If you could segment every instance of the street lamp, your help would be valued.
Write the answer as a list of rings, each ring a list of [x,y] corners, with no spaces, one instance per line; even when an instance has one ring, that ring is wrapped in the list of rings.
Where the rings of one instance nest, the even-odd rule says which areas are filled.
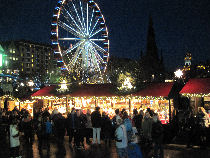
[[[174,72],[175,76],[175,77],[180,78],[184,75],[183,74],[182,70],[178,69],[178,70]]]

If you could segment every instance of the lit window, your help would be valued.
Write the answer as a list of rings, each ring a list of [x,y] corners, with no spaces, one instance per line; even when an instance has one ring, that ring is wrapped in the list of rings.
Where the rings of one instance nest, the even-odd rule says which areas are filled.
[[[18,58],[15,59],[18,60]]]
[[[14,58],[13,56],[13,60],[16,60],[15,56]]]
[[[13,53],[15,53],[15,50],[13,50]]]

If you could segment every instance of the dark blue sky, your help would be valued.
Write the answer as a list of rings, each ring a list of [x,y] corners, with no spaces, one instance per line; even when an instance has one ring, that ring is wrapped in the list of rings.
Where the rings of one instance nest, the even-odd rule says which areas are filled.
[[[138,59],[141,50],[145,51],[149,14],[152,15],[158,48],[163,50],[162,51],[166,67],[170,69],[174,69],[184,64],[183,58],[187,50],[192,53],[194,63],[208,59],[210,59],[210,0],[95,0],[99,5],[106,20],[109,32],[110,46],[110,55]],[[57,1],[55,0],[0,0],[0,40],[9,40],[24,39],[47,43],[50,43],[50,26],[53,9]]]

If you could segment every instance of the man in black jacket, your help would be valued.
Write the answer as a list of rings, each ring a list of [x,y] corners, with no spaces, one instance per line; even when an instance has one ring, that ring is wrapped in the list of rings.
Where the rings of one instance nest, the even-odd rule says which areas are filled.
[[[72,108],[72,110],[70,114],[68,114],[66,121],[66,125],[67,131],[69,138],[69,145],[72,146],[71,142],[72,143],[73,136],[74,138],[76,133],[75,121],[76,115],[75,108]],[[75,145],[75,142],[74,143]]]
[[[163,127],[160,121],[159,120],[158,114],[154,114],[153,117],[152,129],[152,133],[151,133],[154,144],[154,158],[163,158],[164,156],[162,144],[163,138]]]
[[[101,125],[101,115],[99,109],[100,111],[100,107],[96,107],[95,110],[91,115],[91,119],[93,130],[93,144],[95,144],[96,142],[96,134],[97,136],[97,142],[99,145],[100,143],[100,139]]]

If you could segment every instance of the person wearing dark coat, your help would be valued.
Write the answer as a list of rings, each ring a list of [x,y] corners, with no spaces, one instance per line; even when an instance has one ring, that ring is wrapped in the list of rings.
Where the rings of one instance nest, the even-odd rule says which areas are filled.
[[[44,135],[44,124],[43,119],[41,115],[40,114],[36,120],[35,119],[34,125],[36,132],[36,133],[38,140],[38,146],[39,154],[42,155],[42,150]]]
[[[75,119],[76,117],[75,108],[72,108],[72,109],[71,113],[67,116],[66,123],[67,132],[69,137],[69,144],[71,147],[72,140],[74,136],[74,139],[76,134],[75,125]],[[74,143],[75,145],[75,142]]]
[[[57,113],[59,114],[55,114],[53,117],[54,126],[55,130],[55,135],[57,144],[57,148],[59,149],[57,153],[58,155],[62,155],[60,154],[65,155],[66,153],[66,151],[64,145],[65,128],[65,119],[62,115],[61,113]]]
[[[162,144],[163,140],[163,128],[161,122],[160,122],[157,114],[154,114],[153,117],[152,130],[151,134],[154,145],[154,158],[163,158],[164,156]]]
[[[0,115],[0,147],[4,146],[7,140],[6,137],[7,139],[6,135],[7,137],[7,129],[9,125],[8,124],[8,120],[5,115],[5,112],[1,112],[3,113]]]
[[[23,124],[22,122],[23,126],[22,129],[23,127],[24,137],[27,145],[32,145],[33,143],[34,138],[33,131],[33,124],[30,114],[25,116],[24,115]]]
[[[138,135],[140,135],[141,128],[143,117],[143,115],[139,114],[138,113],[137,109],[134,109],[133,112],[134,116],[133,119],[134,125],[136,128],[138,132]]]
[[[100,140],[101,124],[101,115],[99,109],[100,111],[100,107],[96,107],[94,113],[93,111],[91,115],[91,119],[93,130],[93,144],[96,144],[96,135],[97,137],[97,143],[99,144],[101,143]]]
[[[89,109],[87,109],[86,118],[87,122],[86,123],[85,133],[86,139],[86,143],[89,144],[91,143],[90,138],[91,138],[93,133],[92,130],[91,115],[91,110]]]
[[[105,112],[102,113],[101,124],[101,131],[102,135],[101,133],[103,140],[104,138],[105,144],[110,146],[111,144],[111,140],[112,128],[112,124],[111,120]]]
[[[187,135],[187,146],[188,148],[191,147],[194,139],[192,139],[196,137],[196,123],[195,125],[196,121],[194,117],[191,112],[190,112],[188,117],[186,121],[187,121],[186,123],[186,127],[185,127]]]

